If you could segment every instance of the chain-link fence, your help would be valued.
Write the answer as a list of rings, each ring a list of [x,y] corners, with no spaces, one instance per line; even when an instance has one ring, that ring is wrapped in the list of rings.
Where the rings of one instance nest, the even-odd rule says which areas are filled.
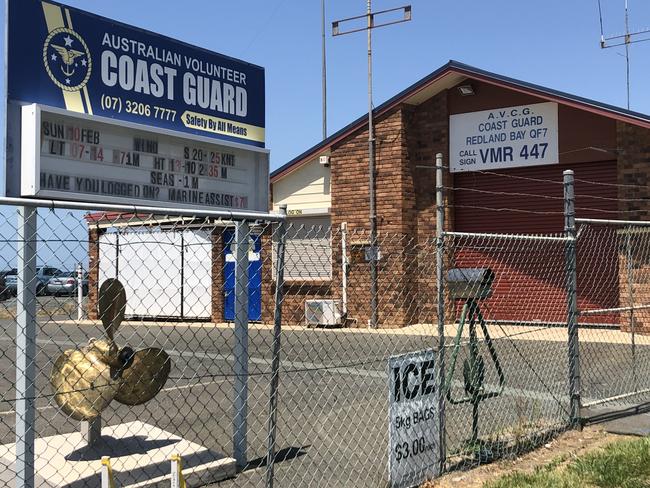
[[[32,471],[35,486],[99,486],[102,458],[108,455],[117,486],[169,482],[169,456],[179,453],[189,485],[266,486],[272,478],[277,486],[304,486],[313,482],[326,486],[379,486],[387,482],[388,417],[387,360],[392,356],[435,347],[435,270],[431,262],[433,241],[421,245],[404,235],[382,235],[378,262],[379,330],[369,329],[368,233],[323,226],[282,224],[283,220],[217,218],[189,212],[96,211],[4,206],[2,210],[3,243],[0,253],[5,276],[1,306],[5,331],[0,416],[5,442],[0,448],[3,481],[9,484],[17,477],[30,487]]]
[[[600,325],[581,332],[580,347],[583,404],[585,417],[603,418],[628,409],[634,410],[650,401],[650,344],[648,340],[650,309],[648,271],[650,260],[650,229],[647,222],[601,221],[586,219],[578,219],[580,224],[578,238],[578,259],[591,268],[593,274],[597,262],[602,268],[594,275],[586,274],[580,286],[587,289],[582,295],[581,322]]]
[[[570,415],[568,388],[567,306],[565,248],[567,240],[563,235],[482,235],[447,232],[444,239],[445,284],[446,418],[447,460],[450,467],[484,462],[528,449],[567,426]]]
[[[540,235],[439,232],[439,237],[380,232],[374,247],[366,230],[275,215],[231,215],[218,213],[106,208],[89,211],[58,208],[12,207],[1,207],[0,286],[0,322],[4,327],[0,376],[1,481],[8,485],[22,479],[22,486],[99,486],[103,456],[108,456],[117,486],[169,485],[171,455],[179,454],[189,486],[409,486],[414,480],[446,470],[465,468],[532,448],[581,420],[603,418],[645,403],[649,394],[646,281],[650,228],[644,222],[581,220],[561,233]],[[374,329],[369,265],[374,258],[377,268],[377,323]],[[404,400],[415,400],[415,410],[405,411]]]

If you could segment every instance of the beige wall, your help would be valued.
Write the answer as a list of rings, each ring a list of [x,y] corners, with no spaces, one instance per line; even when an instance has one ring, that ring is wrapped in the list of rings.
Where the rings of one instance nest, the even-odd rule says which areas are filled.
[[[330,168],[320,164],[317,158],[292,172],[272,185],[273,203],[273,209],[277,211],[280,204],[287,204],[288,213],[296,215],[301,211],[329,210],[331,205],[330,186]]]

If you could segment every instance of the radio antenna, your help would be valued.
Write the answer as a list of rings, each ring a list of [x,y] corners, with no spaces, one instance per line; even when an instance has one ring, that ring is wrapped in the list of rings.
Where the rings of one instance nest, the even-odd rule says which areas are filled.
[[[603,26],[603,17],[602,13],[601,0],[598,0],[598,7],[601,33],[600,44],[601,48],[604,49],[620,46],[625,46],[626,70],[626,81],[627,103],[627,108],[630,109],[630,45],[634,43],[650,41],[650,29],[646,29],[634,32],[630,32],[629,27],[629,11],[628,0],[624,0],[624,12],[625,34],[605,37]]]

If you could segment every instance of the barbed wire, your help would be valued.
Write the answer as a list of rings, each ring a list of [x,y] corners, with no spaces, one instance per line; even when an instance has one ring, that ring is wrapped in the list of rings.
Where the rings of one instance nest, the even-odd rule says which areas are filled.
[[[546,195],[515,192],[500,191],[479,189],[475,188],[461,187],[443,187],[444,189],[452,191],[464,191],[475,192],[485,194],[489,194],[501,196],[519,196],[537,198],[553,200],[564,200],[564,197],[560,196],[556,196]]]
[[[611,183],[595,181],[582,179],[578,178],[574,178],[574,181],[598,186],[616,187],[623,188],[636,188],[648,190],[648,186],[644,185],[627,184],[617,183]]]
[[[498,212],[507,212],[527,214],[540,215],[564,215],[564,211],[548,211],[528,210],[524,209],[504,208],[500,208],[461,204],[463,205],[445,205],[444,208],[454,209],[455,208],[464,208],[478,210],[482,210]]]
[[[495,195],[496,196],[517,196],[543,199],[560,201],[565,200],[563,196],[544,195],[542,194],[517,192],[490,190],[476,188],[462,187],[454,187],[444,186],[443,189],[451,191],[464,191]],[[589,198],[590,199],[606,201],[643,202],[648,202],[648,199],[644,198],[607,197],[599,195],[594,195],[583,193],[574,193],[575,199]]]

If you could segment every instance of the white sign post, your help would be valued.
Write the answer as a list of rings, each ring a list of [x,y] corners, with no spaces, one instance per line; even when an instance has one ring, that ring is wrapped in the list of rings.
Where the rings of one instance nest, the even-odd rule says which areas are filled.
[[[21,176],[21,196],[28,197],[171,207],[177,208],[268,212],[268,150],[251,146],[178,133],[159,128],[152,130],[132,123],[74,113],[59,109],[34,104],[22,107]]]
[[[450,116],[450,172],[491,170],[491,171],[516,167],[556,164],[559,162],[558,142],[558,108],[556,103],[548,102],[460,114]]]
[[[432,349],[389,358],[389,482],[391,488],[407,488],[440,475],[439,443],[440,435],[440,425],[438,387],[436,383],[437,373],[435,360],[436,354]]]

